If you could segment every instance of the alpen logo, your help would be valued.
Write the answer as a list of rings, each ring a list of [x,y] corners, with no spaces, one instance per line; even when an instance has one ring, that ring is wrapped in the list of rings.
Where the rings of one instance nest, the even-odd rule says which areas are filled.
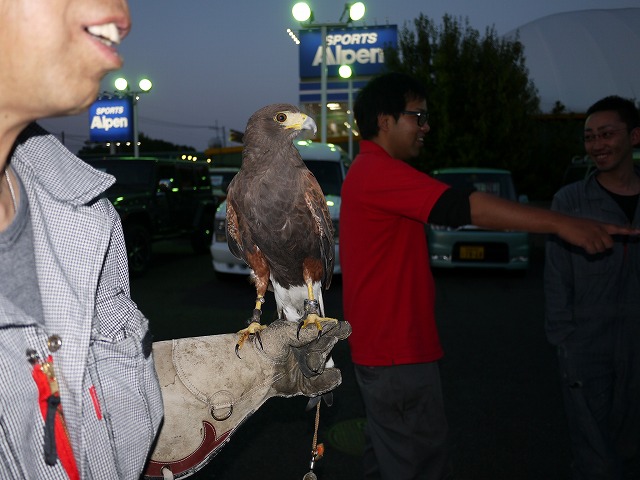
[[[358,76],[371,76],[380,73],[384,66],[384,49],[397,47],[397,28],[394,24],[389,26],[336,29],[330,29],[325,35],[326,47],[326,64],[329,77],[338,77],[338,66],[343,65],[348,65],[352,67]],[[320,78],[321,70],[323,52],[321,32],[317,29],[309,29],[300,32],[300,79]]]

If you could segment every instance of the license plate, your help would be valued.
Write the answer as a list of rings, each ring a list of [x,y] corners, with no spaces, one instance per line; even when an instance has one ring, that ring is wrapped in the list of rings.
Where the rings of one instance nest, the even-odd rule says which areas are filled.
[[[461,260],[483,260],[485,257],[485,251],[484,246],[460,246],[459,256]]]

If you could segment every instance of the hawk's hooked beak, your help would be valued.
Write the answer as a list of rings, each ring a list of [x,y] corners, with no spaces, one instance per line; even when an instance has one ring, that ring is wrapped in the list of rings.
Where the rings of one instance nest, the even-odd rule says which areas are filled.
[[[312,130],[314,135],[315,135],[317,131],[317,127],[315,121],[310,117],[304,114],[301,114],[305,117],[304,118],[302,125],[301,130],[307,129],[308,130]]]
[[[284,125],[286,129],[305,130],[312,130],[314,135],[317,131],[317,127],[315,122],[313,118],[301,112],[297,112],[290,115],[287,119],[287,121]]]

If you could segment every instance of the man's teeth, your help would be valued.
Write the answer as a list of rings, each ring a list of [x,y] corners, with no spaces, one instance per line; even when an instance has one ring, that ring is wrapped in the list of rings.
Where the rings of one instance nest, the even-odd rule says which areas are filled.
[[[114,23],[108,23],[110,24],[97,25],[91,26],[87,28],[87,31],[94,36],[104,43],[109,46],[120,43],[120,35],[118,29]]]

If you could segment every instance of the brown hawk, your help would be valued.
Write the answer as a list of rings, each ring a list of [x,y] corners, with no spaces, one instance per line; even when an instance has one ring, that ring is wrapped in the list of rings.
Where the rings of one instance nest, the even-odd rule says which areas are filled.
[[[337,320],[323,318],[324,310],[321,290],[330,287],[334,263],[334,246],[333,227],[325,197],[316,179],[305,165],[292,141],[303,130],[317,131],[315,121],[293,105],[275,104],[264,107],[254,113],[248,121],[245,133],[242,166],[229,185],[227,199],[227,235],[230,251],[237,257],[245,261],[251,269],[257,295],[254,311],[248,322],[248,328],[241,330],[236,352],[251,334],[256,334],[260,342],[259,331],[265,327],[260,324],[261,308],[267,288],[273,288],[279,318],[299,322],[301,327],[313,322],[320,331],[322,322]]]

